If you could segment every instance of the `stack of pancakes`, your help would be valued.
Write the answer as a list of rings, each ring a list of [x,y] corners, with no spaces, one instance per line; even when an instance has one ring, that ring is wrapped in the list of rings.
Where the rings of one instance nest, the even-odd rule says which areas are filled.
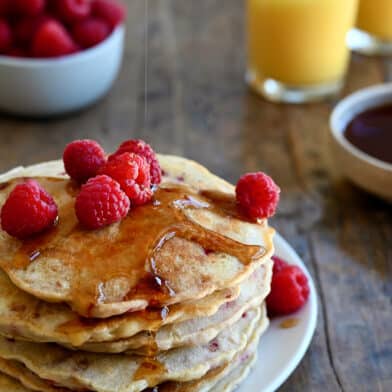
[[[123,221],[96,231],[87,231],[80,227],[76,219],[73,206],[78,187],[63,174],[62,163],[57,161],[14,170],[0,177],[0,206],[17,183],[27,178],[34,178],[53,196],[59,208],[59,220],[57,226],[34,238],[20,241],[0,232],[0,391],[102,391],[106,392],[159,391],[232,391],[248,373],[256,357],[257,344],[268,323],[264,301],[269,291],[272,271],[273,231],[265,221],[253,222],[241,215],[235,203],[233,187],[194,162],[171,156],[159,156],[164,178],[150,204],[134,208]]]

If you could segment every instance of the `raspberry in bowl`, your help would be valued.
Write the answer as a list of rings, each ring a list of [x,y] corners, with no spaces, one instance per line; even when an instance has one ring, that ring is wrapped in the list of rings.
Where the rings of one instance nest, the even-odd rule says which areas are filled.
[[[0,8],[0,84],[2,88],[0,92],[0,110],[13,114],[38,117],[57,115],[78,110],[92,104],[107,93],[117,76],[122,62],[125,31],[124,22],[126,14],[124,5],[117,0],[2,0],[7,5]]]

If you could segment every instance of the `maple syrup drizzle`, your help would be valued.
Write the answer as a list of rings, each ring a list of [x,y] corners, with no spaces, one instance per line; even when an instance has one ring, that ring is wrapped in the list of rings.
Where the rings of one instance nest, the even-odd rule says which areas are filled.
[[[288,318],[284,320],[279,324],[279,326],[281,329],[289,329],[294,327],[298,325],[299,321],[299,319],[297,318]]]
[[[154,357],[145,357],[142,363],[138,368],[135,373],[133,377],[134,381],[141,380],[147,380],[150,385],[157,384],[160,380],[162,374],[166,372],[166,369],[164,365]]]
[[[141,352],[142,354],[148,357],[156,357],[158,354],[160,350],[156,340],[156,336],[157,332],[155,331],[150,331],[146,332],[147,335],[142,347],[143,347],[142,351]]]
[[[5,269],[24,269],[33,261],[43,257],[61,260],[65,269],[72,274],[71,288],[68,301],[76,312],[83,316],[89,317],[94,316],[93,309],[96,304],[141,299],[147,301],[150,307],[162,307],[168,303],[170,298],[176,295],[170,277],[162,271],[162,263],[171,263],[167,257],[157,257],[168,242],[176,238],[187,240],[198,244],[209,253],[218,252],[232,255],[246,265],[263,255],[265,251],[263,247],[255,245],[245,245],[218,233],[203,227],[186,216],[185,210],[192,209],[208,210],[221,215],[246,220],[239,212],[233,196],[220,193],[207,191],[198,193],[183,185],[176,184],[171,187],[160,187],[156,190],[153,202],[139,207],[133,208],[127,217],[118,223],[96,231],[84,230],[78,223],[73,208],[76,185],[67,179],[37,179],[46,190],[54,196],[59,206],[59,225],[37,237],[24,241],[12,259],[0,262]],[[107,293],[111,291],[112,280],[116,280],[116,284],[123,285],[125,294],[120,298],[107,298]]]
[[[7,188],[8,186],[9,188],[10,183],[8,182],[2,182],[4,183],[0,183],[0,190],[3,190]]]
[[[170,309],[166,306],[161,307],[148,307],[143,310],[132,312],[133,319],[135,320],[139,319],[148,321],[149,332],[150,334],[148,341],[149,351],[154,354],[159,350],[155,341],[155,333],[164,323],[164,322],[169,315]],[[80,316],[60,325],[55,329],[59,332],[70,335],[99,327],[103,320],[98,318],[88,318]],[[110,320],[113,321],[117,318],[123,319],[123,315],[111,317]]]

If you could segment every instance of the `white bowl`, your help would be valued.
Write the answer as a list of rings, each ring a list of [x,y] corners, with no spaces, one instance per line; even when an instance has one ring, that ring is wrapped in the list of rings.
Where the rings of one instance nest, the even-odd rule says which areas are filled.
[[[378,85],[363,89],[345,98],[335,107],[330,118],[330,125],[333,143],[333,148],[340,167],[344,174],[353,182],[364,189],[389,201],[392,201],[392,164],[380,160],[367,154],[356,147],[347,140],[344,136],[344,132],[347,126],[354,116],[368,109],[383,105],[388,103],[392,105],[392,83]]]
[[[14,114],[29,116],[50,116],[78,110],[91,104],[103,96],[111,87],[119,71],[122,59],[124,43],[125,27],[119,25],[106,40],[94,47],[76,54],[53,59],[33,59],[13,58],[5,56],[0,56],[0,110]]]

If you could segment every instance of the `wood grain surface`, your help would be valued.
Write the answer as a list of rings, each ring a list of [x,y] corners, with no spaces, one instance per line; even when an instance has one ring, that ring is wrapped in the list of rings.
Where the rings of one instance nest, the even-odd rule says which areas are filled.
[[[272,223],[289,241],[304,260],[315,279],[319,295],[320,311],[317,330],[310,349],[298,368],[280,391],[392,391],[392,219],[391,206],[351,185],[341,177],[329,147],[328,118],[334,103],[293,106],[272,104],[249,92],[243,81],[245,69],[243,0],[149,0],[148,9],[144,0],[128,0],[129,13],[125,56],[121,74],[110,94],[92,108],[62,118],[35,120],[0,115],[0,170],[4,171],[18,165],[59,158],[66,143],[76,138],[90,137],[99,140],[109,152],[124,138],[138,137],[146,139],[160,152],[184,155],[197,160],[228,180],[235,182],[242,172],[264,170],[274,177],[282,189],[282,200],[279,211]],[[344,94],[372,84],[383,82],[392,75],[388,60],[353,56]]]

